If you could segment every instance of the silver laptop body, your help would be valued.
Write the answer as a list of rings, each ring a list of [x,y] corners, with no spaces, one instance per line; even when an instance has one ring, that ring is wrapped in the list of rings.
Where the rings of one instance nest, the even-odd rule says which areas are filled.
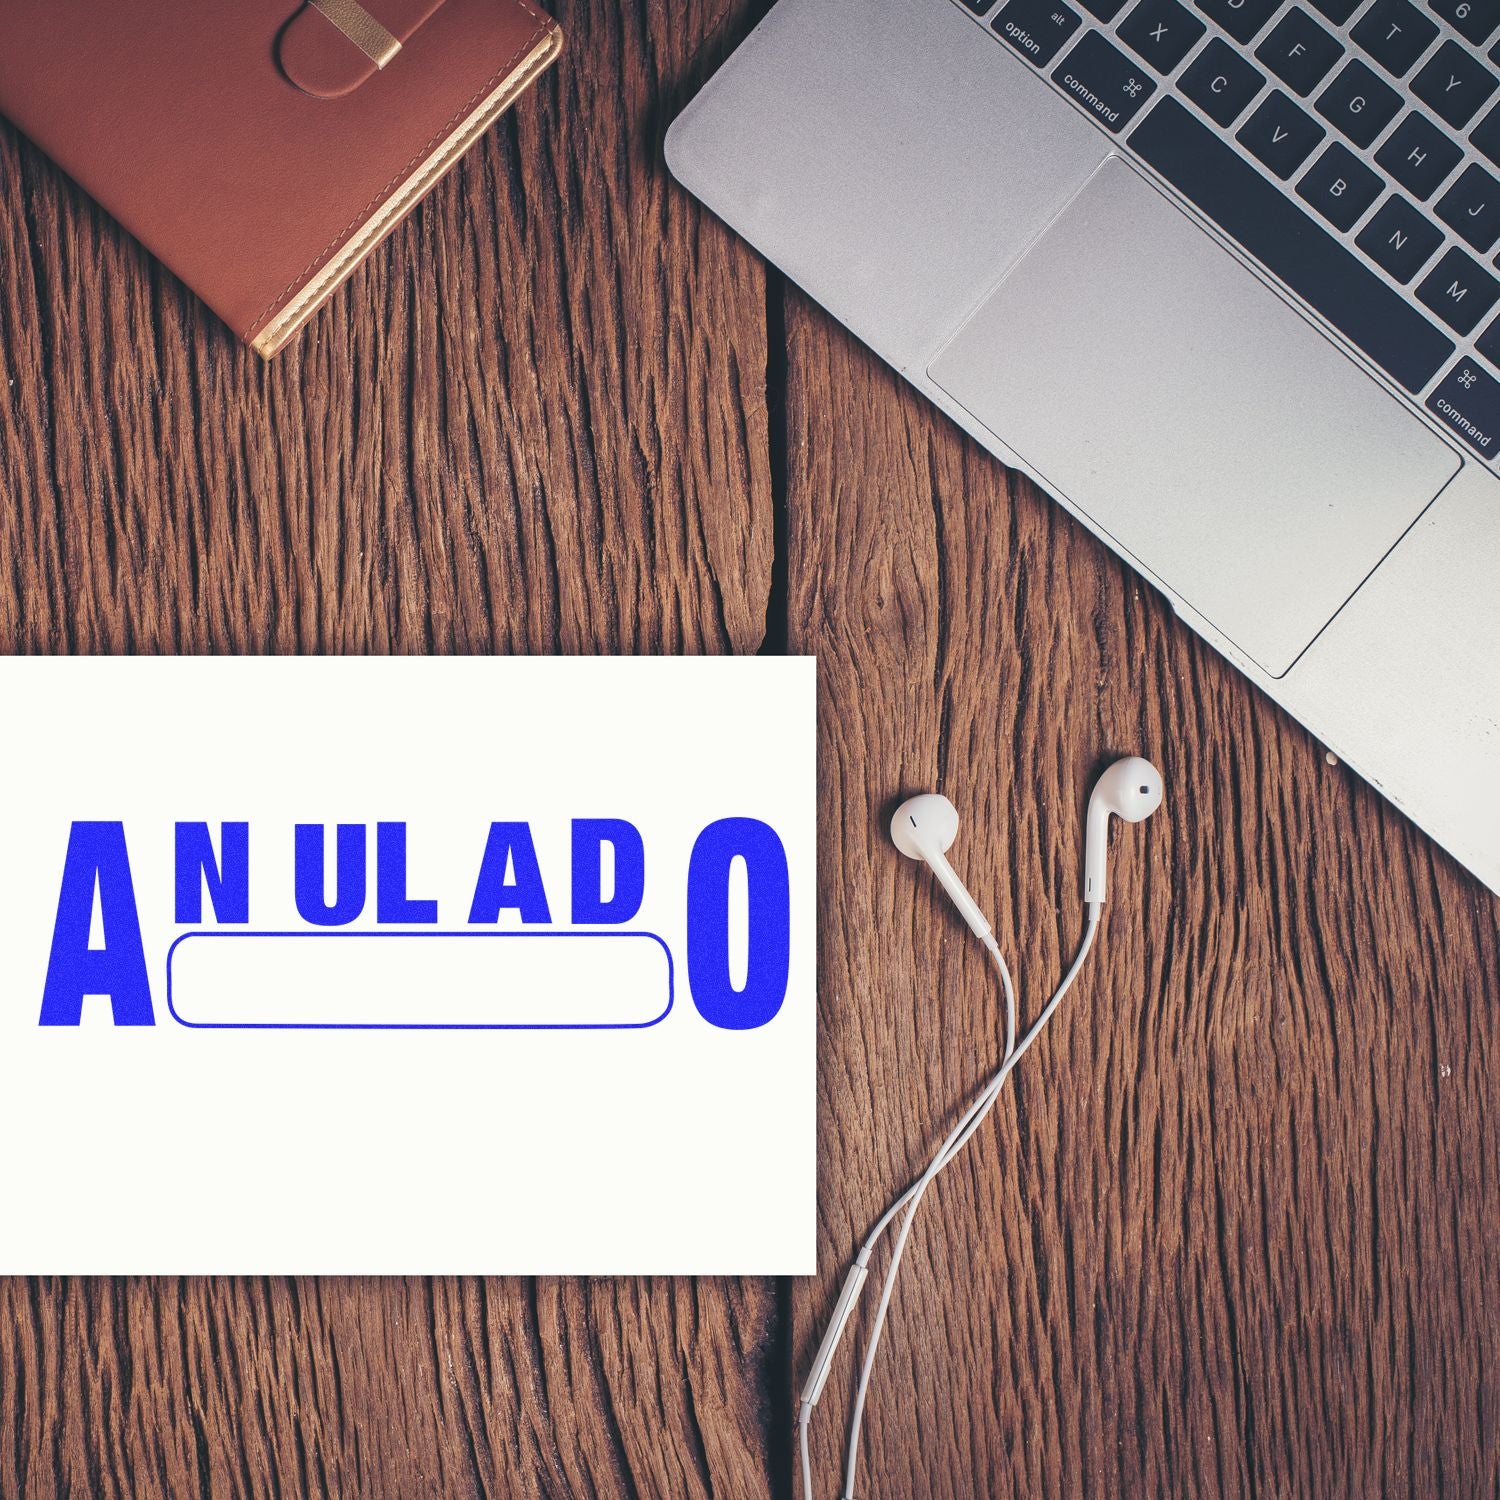
[[[1500,209],[1500,93],[1484,95],[1500,66],[1473,37],[1500,20],[1471,19],[1476,0],[1308,0],[995,0],[782,0],[672,126],[666,156],[677,178],[998,458],[1025,472],[1167,595],[1178,614],[1489,885],[1500,892],[1500,484],[1491,467],[1500,428],[1500,272],[1483,244]]]

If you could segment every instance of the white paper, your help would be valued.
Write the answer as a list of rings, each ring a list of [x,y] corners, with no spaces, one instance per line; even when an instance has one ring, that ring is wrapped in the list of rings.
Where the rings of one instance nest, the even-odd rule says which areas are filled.
[[[4,816],[0,850],[0,1273],[810,1273],[814,1268],[815,865],[814,668],[811,659],[443,658],[0,658]],[[515,825],[525,825],[547,911],[541,914]],[[633,859],[622,823],[639,833],[640,908],[631,911]]]

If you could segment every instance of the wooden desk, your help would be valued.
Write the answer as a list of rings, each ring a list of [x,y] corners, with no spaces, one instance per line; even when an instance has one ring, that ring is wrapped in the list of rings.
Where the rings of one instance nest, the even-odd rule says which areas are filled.
[[[806,1281],[49,1281],[0,1283],[0,1493],[7,1495],[793,1496],[794,1396],[851,1247],[995,1059],[1002,1015],[984,956],[881,826],[898,792],[940,785],[962,805],[956,861],[991,912],[1033,1010],[1076,940],[1084,787],[1107,754],[1136,747],[1159,758],[1169,782],[1168,812],[1118,840],[1099,955],[974,1148],[941,1182],[913,1237],[867,1426],[867,1496],[1481,1496],[1500,1487],[1500,952],[1495,900],[1177,624],[1161,600],[1025,482],[1005,473],[670,183],[660,160],[667,121],[747,28],[755,6],[680,0],[671,7],[565,4],[565,59],[278,361],[266,369],[10,130],[0,130],[0,640],[11,651],[815,652],[821,661],[821,1276]],[[820,1495],[832,1495],[851,1367],[837,1369],[814,1430]]]

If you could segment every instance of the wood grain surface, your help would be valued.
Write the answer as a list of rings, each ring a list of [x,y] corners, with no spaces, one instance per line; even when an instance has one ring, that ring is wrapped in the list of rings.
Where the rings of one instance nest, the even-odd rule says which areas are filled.
[[[820,1265],[812,1280],[53,1280],[0,1282],[0,1496],[792,1496],[795,1393],[852,1248],[994,1062],[1003,1028],[992,971],[924,874],[891,850],[882,823],[901,792],[938,786],[963,810],[955,861],[989,910],[1033,1012],[1077,941],[1084,788],[1111,753],[1139,748],[1167,772],[1166,814],[1118,834],[1098,955],[981,1136],[930,1197],[912,1240],[867,1420],[862,1495],[1490,1496],[1500,1480],[1500,927],[1495,900],[1176,623],[1166,605],[1028,484],[1001,469],[671,184],[660,161],[664,127],[764,4],[561,5],[564,61],[434,194],[284,356],[266,368],[14,132],[0,127],[0,643],[5,651],[812,652],[821,660]],[[844,1356],[817,1412],[817,1494],[832,1496],[854,1361]]]

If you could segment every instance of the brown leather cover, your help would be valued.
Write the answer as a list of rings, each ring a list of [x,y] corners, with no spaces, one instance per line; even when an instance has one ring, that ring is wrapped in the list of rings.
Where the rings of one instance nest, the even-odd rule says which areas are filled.
[[[323,12],[300,0],[5,0],[0,9],[0,110],[212,307],[242,339],[269,355],[289,337],[494,119],[556,56],[561,40],[554,22],[525,0],[361,0],[364,10],[401,45],[382,68]]]

